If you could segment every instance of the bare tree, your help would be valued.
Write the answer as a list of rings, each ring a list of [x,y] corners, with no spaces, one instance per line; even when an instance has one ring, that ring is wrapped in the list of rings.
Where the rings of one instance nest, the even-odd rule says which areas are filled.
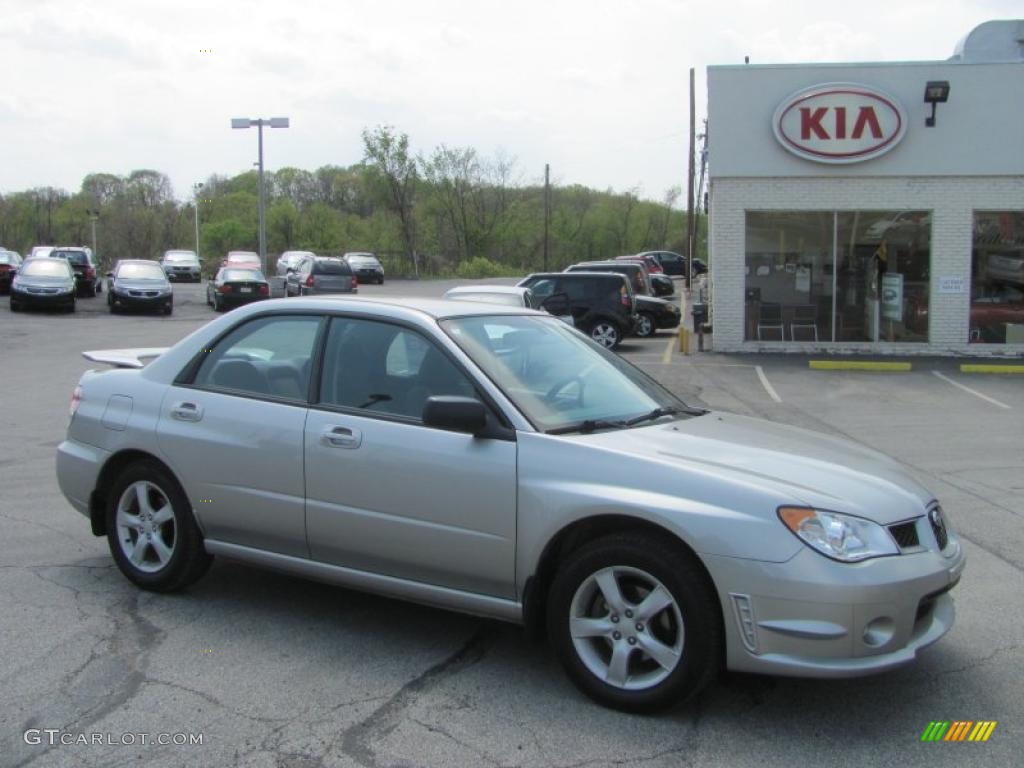
[[[392,126],[379,126],[372,130],[364,130],[362,134],[364,145],[364,159],[375,182],[378,192],[391,212],[399,219],[403,243],[416,275],[420,275],[416,249],[416,236],[413,206],[418,176],[416,160],[409,154],[408,134],[396,133]]]

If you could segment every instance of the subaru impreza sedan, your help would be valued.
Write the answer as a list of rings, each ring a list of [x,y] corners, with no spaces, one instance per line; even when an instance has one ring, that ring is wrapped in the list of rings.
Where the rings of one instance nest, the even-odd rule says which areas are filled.
[[[691,407],[626,361],[555,318],[536,311],[465,302],[336,298],[261,301],[213,321],[169,349],[98,351],[86,356],[120,368],[86,373],[74,389],[67,438],[57,449],[57,474],[63,494],[108,541],[114,562],[140,588],[163,592],[187,588],[219,557],[425,604],[515,622],[547,635],[576,686],[603,705],[637,712],[665,708],[695,694],[722,669],[827,678],[878,673],[908,663],[951,628],[955,616],[950,593],[964,568],[964,553],[936,499],[885,456],[842,439],[741,416]]]

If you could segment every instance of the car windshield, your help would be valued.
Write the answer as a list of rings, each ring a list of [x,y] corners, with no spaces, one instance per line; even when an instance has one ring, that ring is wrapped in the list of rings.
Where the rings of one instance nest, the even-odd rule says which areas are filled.
[[[260,282],[266,280],[260,270],[238,269],[223,269],[218,276],[221,282],[243,281],[246,282]]]
[[[194,262],[198,260],[195,254],[187,252],[172,253],[167,253],[164,257],[165,262],[173,262],[177,263],[184,262]]]
[[[229,252],[227,258],[228,261],[244,262],[259,264],[260,260],[259,255],[251,252]]]
[[[115,277],[119,279],[148,279],[164,281],[166,279],[164,273],[157,264],[122,264],[117,271]]]
[[[15,264],[16,260],[12,254],[4,252],[0,252],[0,264]]]
[[[371,256],[350,256],[346,258],[350,263],[366,265],[374,265],[378,263],[376,258]]]
[[[442,320],[440,326],[515,404],[536,428],[545,431],[588,431],[605,427],[623,427],[628,420],[654,418],[660,415],[693,415],[697,413],[645,374],[614,353],[600,347],[555,318],[535,315],[479,316]]]
[[[35,259],[24,263],[19,273],[23,276],[33,277],[37,276],[58,277],[69,277],[69,268],[67,262],[62,260],[40,259]]]
[[[64,250],[54,250],[50,252],[49,256],[53,258],[61,258],[66,260],[73,264],[80,265],[87,265],[89,262],[86,253],[82,251]]]
[[[446,298],[454,300],[465,301],[470,301],[507,306],[524,306],[523,302],[519,294],[511,293],[495,293],[481,292],[471,293],[467,292],[449,295]]]

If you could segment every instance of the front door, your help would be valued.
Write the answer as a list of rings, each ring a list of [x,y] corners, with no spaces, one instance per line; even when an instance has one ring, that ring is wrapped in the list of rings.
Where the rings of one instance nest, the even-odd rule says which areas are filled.
[[[310,410],[305,432],[306,511],[309,550],[314,559],[351,568],[497,597],[513,598],[516,509],[516,442],[486,438],[424,427],[420,417],[426,398],[433,395],[476,395],[470,379],[432,342],[414,330],[389,323],[336,316],[330,323],[325,350],[319,404]]]

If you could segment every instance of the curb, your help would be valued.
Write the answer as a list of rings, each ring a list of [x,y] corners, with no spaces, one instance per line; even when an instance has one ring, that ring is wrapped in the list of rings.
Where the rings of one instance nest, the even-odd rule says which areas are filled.
[[[912,364],[908,362],[849,361],[833,360],[809,360],[808,364],[810,369],[819,370],[851,370],[897,372],[906,372],[912,370]]]
[[[1000,374],[1024,374],[1024,365],[1002,364],[960,364],[960,371],[963,373],[977,373]]]

